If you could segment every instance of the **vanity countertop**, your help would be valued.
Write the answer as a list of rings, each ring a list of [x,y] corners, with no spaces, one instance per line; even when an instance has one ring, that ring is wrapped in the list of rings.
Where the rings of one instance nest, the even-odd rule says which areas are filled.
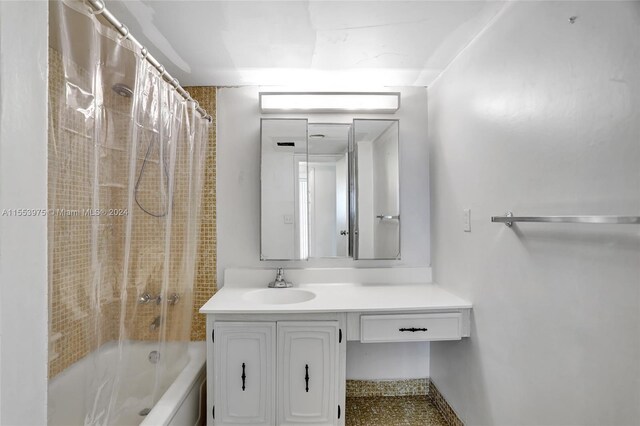
[[[471,309],[471,303],[445,290],[436,284],[430,283],[386,284],[336,283],[302,284],[289,289],[269,288],[265,285],[261,286],[226,286],[221,289],[200,309],[200,313],[207,314],[252,313],[366,312],[447,310],[456,309]],[[314,297],[309,300],[292,303],[268,303],[263,301],[281,296],[292,296],[293,301],[298,297]]]

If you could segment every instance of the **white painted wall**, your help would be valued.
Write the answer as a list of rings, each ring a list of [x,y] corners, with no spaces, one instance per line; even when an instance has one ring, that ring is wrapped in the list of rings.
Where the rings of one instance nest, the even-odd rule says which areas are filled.
[[[621,425],[640,424],[640,226],[521,224],[512,229],[489,222],[489,217],[511,210],[522,215],[592,214],[639,215],[640,206],[640,2],[516,2],[508,6],[501,18],[461,54],[428,91],[431,188],[433,196],[432,226],[435,282],[473,302],[471,339],[431,345],[431,377],[466,425]],[[462,232],[463,208],[471,208],[472,233]],[[579,18],[572,26],[567,19],[574,15]]]
[[[309,122],[340,123],[351,123],[353,118],[400,119],[400,170],[402,229],[402,261],[354,261],[350,259],[314,259],[307,261],[260,261],[260,114],[258,106],[258,94],[261,88],[255,87],[224,88],[218,89],[217,106],[217,205],[218,267],[218,284],[224,286],[223,272],[230,267],[271,268],[282,266],[286,268],[334,267],[411,266],[430,266],[429,208],[428,171],[427,129],[426,125],[427,105],[426,90],[422,88],[412,88],[388,89],[402,92],[402,108],[395,114],[373,114],[341,115],[325,114],[309,116]],[[396,362],[398,356],[378,345],[366,346],[369,361],[353,372],[361,378],[397,378],[407,376],[406,366]],[[428,357],[429,345],[425,343],[396,349],[402,354],[402,358],[416,373],[414,377],[428,377]],[[269,114],[269,117],[307,117],[303,116]],[[351,378],[351,367],[349,369],[347,373]]]
[[[427,130],[426,124],[427,106],[426,90],[422,88],[388,88],[392,91],[401,91],[402,106],[396,114],[368,114],[346,115],[318,114],[309,116],[309,122],[351,123],[352,118],[400,119],[400,173],[402,228],[401,240],[402,259],[398,261],[354,261],[350,259],[315,259],[307,261],[273,262],[260,260],[260,115],[258,100],[259,86],[236,88],[222,88],[218,90],[217,109],[217,186],[218,284],[223,285],[223,271],[229,267],[344,267],[399,266],[426,266],[430,265],[429,220],[428,169]],[[269,114],[264,117],[280,117],[305,118],[305,115],[283,114]],[[264,87],[265,92],[273,89]]]
[[[407,343],[362,343],[350,340],[347,344],[347,380],[381,380],[423,378],[429,377],[429,344],[411,342]]]
[[[47,94],[48,2],[0,1],[0,213],[5,209],[47,209]],[[47,217],[9,217],[0,214],[0,425],[46,425],[47,383]]]

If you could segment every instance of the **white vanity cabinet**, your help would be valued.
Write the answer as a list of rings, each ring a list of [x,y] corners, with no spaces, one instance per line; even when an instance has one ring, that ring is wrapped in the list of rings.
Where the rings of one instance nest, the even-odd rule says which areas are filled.
[[[210,337],[207,363],[209,382],[209,425],[221,426],[234,425],[249,425],[280,426],[299,425],[322,426],[344,425],[346,338],[343,333],[346,317],[342,314],[316,315],[314,320],[303,319],[299,316],[255,316],[261,321],[253,320],[249,314],[244,317],[229,315],[209,316],[207,323],[208,333]]]
[[[334,425],[338,417],[338,381],[337,368],[339,361],[339,327],[337,321],[325,322],[292,322],[287,321],[278,323],[277,331],[278,337],[278,361],[277,365],[278,377],[278,425],[298,425],[302,424],[323,425]]]
[[[471,303],[430,282],[431,276],[429,268],[364,268],[326,269],[290,270],[287,276],[299,285],[284,289],[268,289],[264,284],[273,279],[273,270],[226,269],[225,284],[199,311],[207,316],[207,425],[212,426],[228,425],[311,426],[345,426],[347,341],[369,344],[461,340],[471,335]]]
[[[274,376],[276,369],[276,322],[221,322],[216,325],[215,334],[216,339],[213,352],[215,377],[213,381],[215,389],[216,425],[234,425],[245,424],[269,426],[275,424],[275,413],[274,406],[276,391],[276,384]]]

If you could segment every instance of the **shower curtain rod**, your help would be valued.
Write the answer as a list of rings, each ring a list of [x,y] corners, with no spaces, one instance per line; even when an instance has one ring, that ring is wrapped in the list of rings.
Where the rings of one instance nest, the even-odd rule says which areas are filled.
[[[212,118],[191,96],[179,83],[177,79],[171,76],[155,57],[149,53],[147,48],[142,45],[134,36],[130,34],[129,29],[112,14],[106,7],[105,0],[84,0],[91,8],[90,12],[96,15],[101,15],[122,35],[123,39],[128,39],[140,48],[144,59],[145,59],[159,71],[162,78],[168,83],[182,96],[187,100],[196,102],[196,110],[201,114],[202,118],[212,122]]]

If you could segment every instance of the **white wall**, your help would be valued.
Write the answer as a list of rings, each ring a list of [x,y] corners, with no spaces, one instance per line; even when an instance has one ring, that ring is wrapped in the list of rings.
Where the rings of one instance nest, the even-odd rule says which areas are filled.
[[[478,39],[461,54],[429,90],[429,134],[432,205],[433,262],[435,281],[473,302],[471,339],[431,345],[431,378],[466,424],[530,425],[640,425],[640,226],[521,224],[512,229],[489,222],[489,217],[511,210],[520,215],[598,214],[639,215],[640,207],[640,2],[516,2]],[[462,232],[463,208],[471,208],[472,233]],[[579,18],[572,26],[567,19],[574,15]]]
[[[258,95],[260,88],[253,86],[237,88],[222,88],[218,90],[217,107],[217,214],[218,258],[218,283],[223,286],[223,272],[226,267],[307,267],[424,266],[430,265],[429,208],[428,177],[427,132],[426,123],[427,107],[426,90],[422,88],[388,89],[401,91],[402,105],[397,114],[351,115],[318,114],[309,116],[309,122],[351,123],[352,118],[400,119],[400,157],[402,163],[400,169],[402,229],[401,241],[402,259],[398,261],[355,261],[348,259],[317,259],[306,261],[280,262],[260,261],[260,113],[258,105]],[[280,117],[303,118],[308,116],[290,114],[286,115],[268,114],[263,117]],[[274,90],[263,87],[264,91]]]
[[[0,1],[0,213],[5,209],[47,209],[47,92],[48,2]],[[47,221],[45,216],[26,218],[0,215],[0,425],[46,425],[47,381]]]
[[[398,380],[429,377],[429,344],[411,342],[405,343],[362,343],[350,340],[347,344],[347,367],[346,376],[348,380],[385,380],[394,379]]]
[[[224,270],[229,267],[274,268],[279,265],[288,268],[332,267],[411,266],[430,266],[429,205],[428,181],[427,130],[426,126],[427,104],[425,88],[412,88],[390,89],[401,91],[402,107],[396,114],[354,115],[334,115],[326,114],[309,116],[309,122],[340,123],[351,123],[353,118],[400,119],[400,169],[402,232],[402,261],[355,261],[348,259],[315,259],[307,261],[260,261],[260,112],[258,106],[259,87],[218,89],[217,104],[217,197],[218,282],[222,287]],[[367,361],[358,366],[349,361],[348,377],[353,378],[352,371],[359,378],[407,378],[406,366],[396,360],[401,359],[411,365],[416,377],[428,376],[428,357],[429,345],[425,343],[413,345],[399,345],[393,352],[381,345],[372,344],[364,348],[368,352]],[[267,117],[307,117],[303,116],[271,114]],[[359,349],[348,348],[353,353]],[[264,91],[274,90],[265,87]]]

